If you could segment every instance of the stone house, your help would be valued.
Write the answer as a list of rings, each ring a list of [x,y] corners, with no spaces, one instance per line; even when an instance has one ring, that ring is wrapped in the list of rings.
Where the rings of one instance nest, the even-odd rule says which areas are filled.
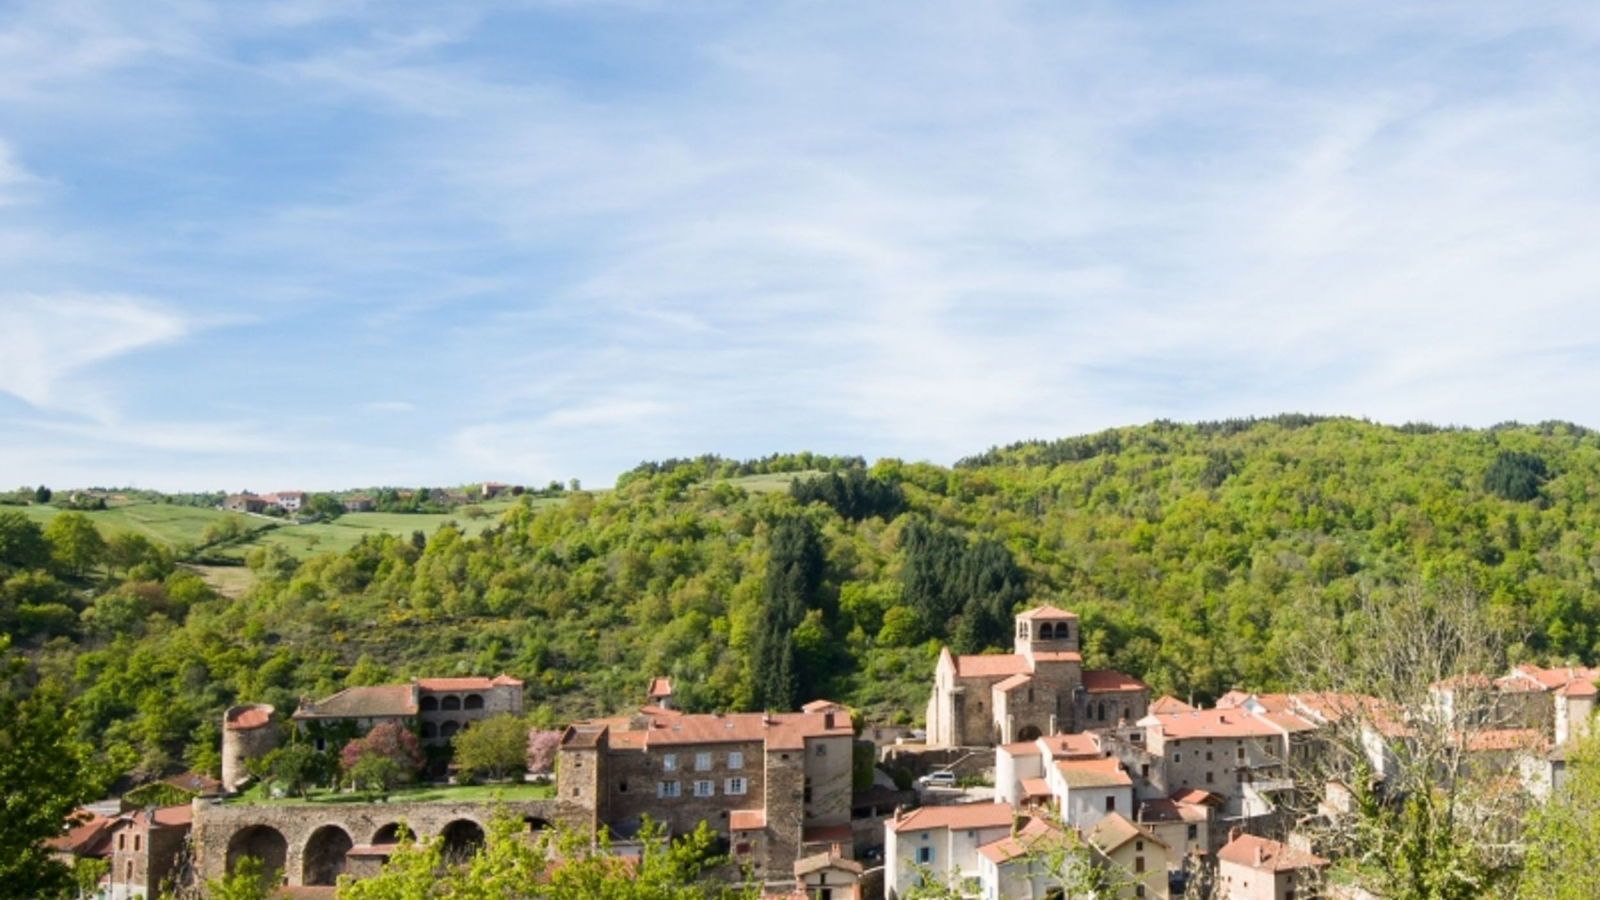
[[[1112,671],[1082,669],[1078,616],[1047,604],[1016,616],[1013,654],[954,655],[944,647],[936,665],[934,685],[927,710],[927,743],[934,747],[988,746],[1033,740],[1040,736],[1109,726],[1121,721],[1136,721],[1147,713],[1149,689],[1139,680]]]
[[[861,900],[861,890],[860,881],[864,870],[860,863],[842,856],[838,846],[827,852],[816,854],[797,860],[794,866],[794,874],[797,892],[810,900]]]
[[[1054,799],[1058,814],[1066,824],[1082,828],[1091,827],[1106,816],[1115,815],[1131,816],[1134,812],[1134,790],[1132,780],[1116,758],[1056,760],[1046,771],[1046,783]]]
[[[364,495],[359,495],[346,498],[342,501],[342,505],[347,512],[367,512],[372,511],[375,507],[375,503],[371,498]]]
[[[110,866],[107,878],[106,900],[125,900],[156,897],[167,882],[177,879],[180,861],[193,821],[193,808],[188,805],[130,811],[113,820],[107,832]]]
[[[464,677],[414,679],[411,683],[347,688],[319,701],[302,700],[292,719],[302,732],[310,732],[319,749],[325,749],[314,725],[334,725],[348,723],[361,733],[381,723],[392,722],[407,728],[415,727],[423,743],[445,743],[471,723],[503,713],[520,715],[523,707],[523,681],[503,674],[494,678]]]
[[[979,847],[979,880],[982,900],[1041,900],[1062,895],[1060,884],[1063,880],[1090,875],[1088,871],[1072,872],[1074,866],[1090,866],[1089,860],[1070,855],[1077,842],[1057,826],[1041,818],[1032,818],[1010,835]]]
[[[1320,894],[1321,871],[1329,865],[1328,861],[1280,842],[1251,835],[1236,834],[1218,853],[1218,868],[1215,894],[1221,900],[1305,900]]]
[[[1149,790],[1164,795],[1195,788],[1222,796],[1232,815],[1258,815],[1264,812],[1258,799],[1260,790],[1285,783],[1290,775],[1289,762],[1307,755],[1317,725],[1290,712],[1255,711],[1241,707],[1149,715],[1137,723],[1145,730],[1144,750],[1161,761],[1159,766],[1149,771]]]
[[[849,854],[853,729],[848,715],[835,712],[768,714],[687,714],[648,705],[632,715],[578,722],[565,729],[558,752],[561,798],[569,819],[626,839],[637,832],[646,816],[676,833],[688,832],[702,822],[729,839],[734,858],[749,863],[763,880],[788,880],[796,860],[839,846]]]
[[[247,493],[245,494],[231,494],[226,496],[223,501],[222,508],[229,511],[248,513],[259,513],[265,510],[267,503],[262,497]]]

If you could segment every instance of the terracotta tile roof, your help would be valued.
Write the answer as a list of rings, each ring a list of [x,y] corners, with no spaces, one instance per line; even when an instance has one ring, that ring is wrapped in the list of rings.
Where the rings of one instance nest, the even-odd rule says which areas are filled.
[[[1084,689],[1088,692],[1121,692],[1143,690],[1148,691],[1148,685],[1136,678],[1111,670],[1083,670],[1081,678]]]
[[[1594,696],[1599,692],[1593,682],[1585,680],[1580,680],[1569,683],[1558,689],[1556,693],[1561,696]]]
[[[164,783],[180,789],[205,795],[218,793],[222,790],[221,782],[204,774],[192,772],[188,772],[164,779]]]
[[[944,806],[925,806],[912,811],[899,819],[887,822],[886,827],[897,833],[944,828],[971,829],[1002,827],[1010,827],[1013,821],[1013,811],[1009,805],[979,802]]]
[[[1495,729],[1480,731],[1469,736],[1467,740],[1467,749],[1472,752],[1489,752],[1515,750],[1544,750],[1546,741],[1539,729],[1527,729]]]
[[[1198,804],[1180,803],[1170,798],[1158,798],[1144,801],[1138,806],[1137,817],[1140,822],[1171,822],[1175,821],[1194,822],[1206,821],[1209,817],[1204,808]]]
[[[1000,745],[998,749],[1007,753],[1013,756],[1036,756],[1041,755],[1042,751],[1036,742],[1017,742],[1013,743]]]
[[[1515,666],[1511,674],[1496,680],[1495,684],[1505,690],[1554,690],[1575,681],[1594,681],[1600,678],[1600,669],[1577,667],[1557,667],[1546,669],[1529,664]]]
[[[1051,755],[1057,758],[1096,758],[1102,755],[1098,742],[1093,735],[1085,733],[1061,734],[1048,736],[1041,739]]]
[[[46,844],[54,850],[82,856],[91,855],[97,856],[109,851],[108,847],[98,846],[108,833],[115,820],[96,814],[79,811],[68,819],[68,827],[64,834],[47,840]]]
[[[1047,846],[1063,836],[1062,832],[1041,819],[1033,818],[1013,834],[979,847],[979,853],[997,865],[1003,864],[1011,860],[1028,854],[1036,849],[1045,852]]]
[[[485,677],[463,677],[421,678],[414,681],[423,690],[434,691],[451,691],[484,690],[503,685],[521,686],[523,682],[503,674],[493,679]]]
[[[1285,730],[1294,731],[1312,730],[1314,725],[1288,713],[1253,714],[1244,709],[1232,708],[1149,715],[1140,721],[1140,725],[1159,725],[1166,740],[1182,740],[1204,737],[1244,738],[1281,736]]]
[[[852,840],[852,827],[846,823],[841,825],[815,825],[802,827],[802,844],[831,843],[842,843]]]
[[[859,876],[863,871],[863,866],[856,861],[844,858],[831,853],[820,853],[796,860],[794,867],[794,872],[797,878],[812,873],[832,868],[847,871]]]
[[[738,810],[730,813],[729,822],[729,831],[756,831],[764,829],[766,825],[766,813],[764,809]]]
[[[1132,782],[1129,776],[1122,768],[1120,762],[1114,758],[1062,760],[1054,764],[1069,788],[1093,788],[1131,786]]]
[[[601,726],[609,729],[608,741],[612,748],[647,750],[652,747],[703,744],[764,742],[766,750],[804,750],[806,738],[854,736],[854,728],[849,716],[841,712],[791,713],[686,714],[644,706],[637,717],[600,719],[573,724],[562,740],[565,746],[592,746],[597,737],[591,737]]]
[[[1017,619],[1033,620],[1038,618],[1053,619],[1078,619],[1076,614],[1051,605],[1044,605],[1029,610],[1016,616]]]
[[[563,733],[560,743],[562,747],[583,748],[589,748],[598,746],[601,736],[605,734],[607,730],[605,725],[585,724],[581,723],[569,726]]]
[[[1005,693],[1023,686],[1032,681],[1032,675],[1025,673],[1018,673],[1007,678],[995,684],[993,689]]]
[[[833,701],[822,699],[818,699],[802,705],[800,711],[810,713],[818,713],[831,711],[849,713],[849,708]]]
[[[1043,778],[1024,778],[1020,782],[1024,795],[1028,797],[1047,797],[1052,795],[1047,781]]]
[[[1109,853],[1136,838],[1150,841],[1162,847],[1170,847],[1166,843],[1135,824],[1119,813],[1109,812],[1094,824],[1085,834],[1086,839],[1103,853]]]
[[[1185,712],[1193,709],[1193,707],[1169,695],[1165,695],[1151,703],[1148,712],[1156,714],[1178,712]]]
[[[1229,691],[1217,699],[1215,703],[1215,708],[1224,709],[1239,708],[1252,696],[1247,692],[1235,689]]]
[[[647,692],[647,696],[651,698],[668,697],[672,695],[671,679],[663,676],[659,676],[651,679]]]
[[[1219,861],[1250,867],[1257,870],[1276,872],[1297,869],[1328,866],[1328,861],[1280,842],[1241,833],[1218,852]]]
[[[1192,788],[1175,791],[1170,795],[1170,799],[1177,803],[1184,804],[1214,806],[1221,806],[1225,802],[1222,797],[1214,793]]]
[[[348,688],[320,701],[303,703],[293,716],[297,719],[326,718],[396,717],[415,716],[418,711],[413,684]]]
[[[1015,654],[987,654],[983,655],[965,655],[952,657],[957,677],[998,677],[1030,672],[1030,667],[1026,658]]]
[[[231,707],[225,714],[225,729],[234,731],[249,730],[268,724],[272,715],[275,710],[272,706],[264,704],[253,704]]]
[[[153,811],[152,817],[155,824],[162,827],[185,826],[192,824],[194,813],[193,806],[189,804],[158,808]]]
[[[1081,663],[1081,653],[1074,651],[1039,651],[1033,653],[1034,660],[1038,662],[1052,662]]]

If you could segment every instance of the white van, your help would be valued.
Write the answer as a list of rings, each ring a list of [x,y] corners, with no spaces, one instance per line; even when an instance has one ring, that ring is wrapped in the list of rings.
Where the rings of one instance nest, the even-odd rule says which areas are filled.
[[[924,787],[953,788],[957,786],[956,775],[948,769],[931,773],[922,777],[919,781]]]

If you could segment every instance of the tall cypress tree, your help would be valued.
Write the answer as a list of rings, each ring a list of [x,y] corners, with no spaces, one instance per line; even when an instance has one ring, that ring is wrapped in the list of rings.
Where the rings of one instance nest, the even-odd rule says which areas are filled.
[[[752,649],[751,672],[753,703],[760,708],[787,711],[797,706],[802,686],[811,684],[810,673],[801,672],[792,634],[812,607],[822,579],[824,559],[820,540],[809,520],[802,516],[782,519],[774,526],[770,541],[771,547],[763,584],[762,604]]]

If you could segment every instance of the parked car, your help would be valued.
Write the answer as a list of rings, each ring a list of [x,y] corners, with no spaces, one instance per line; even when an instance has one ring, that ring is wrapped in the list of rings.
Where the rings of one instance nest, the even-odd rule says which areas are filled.
[[[928,774],[919,779],[919,784],[925,787],[948,788],[956,788],[957,780],[953,771],[943,770]]]

